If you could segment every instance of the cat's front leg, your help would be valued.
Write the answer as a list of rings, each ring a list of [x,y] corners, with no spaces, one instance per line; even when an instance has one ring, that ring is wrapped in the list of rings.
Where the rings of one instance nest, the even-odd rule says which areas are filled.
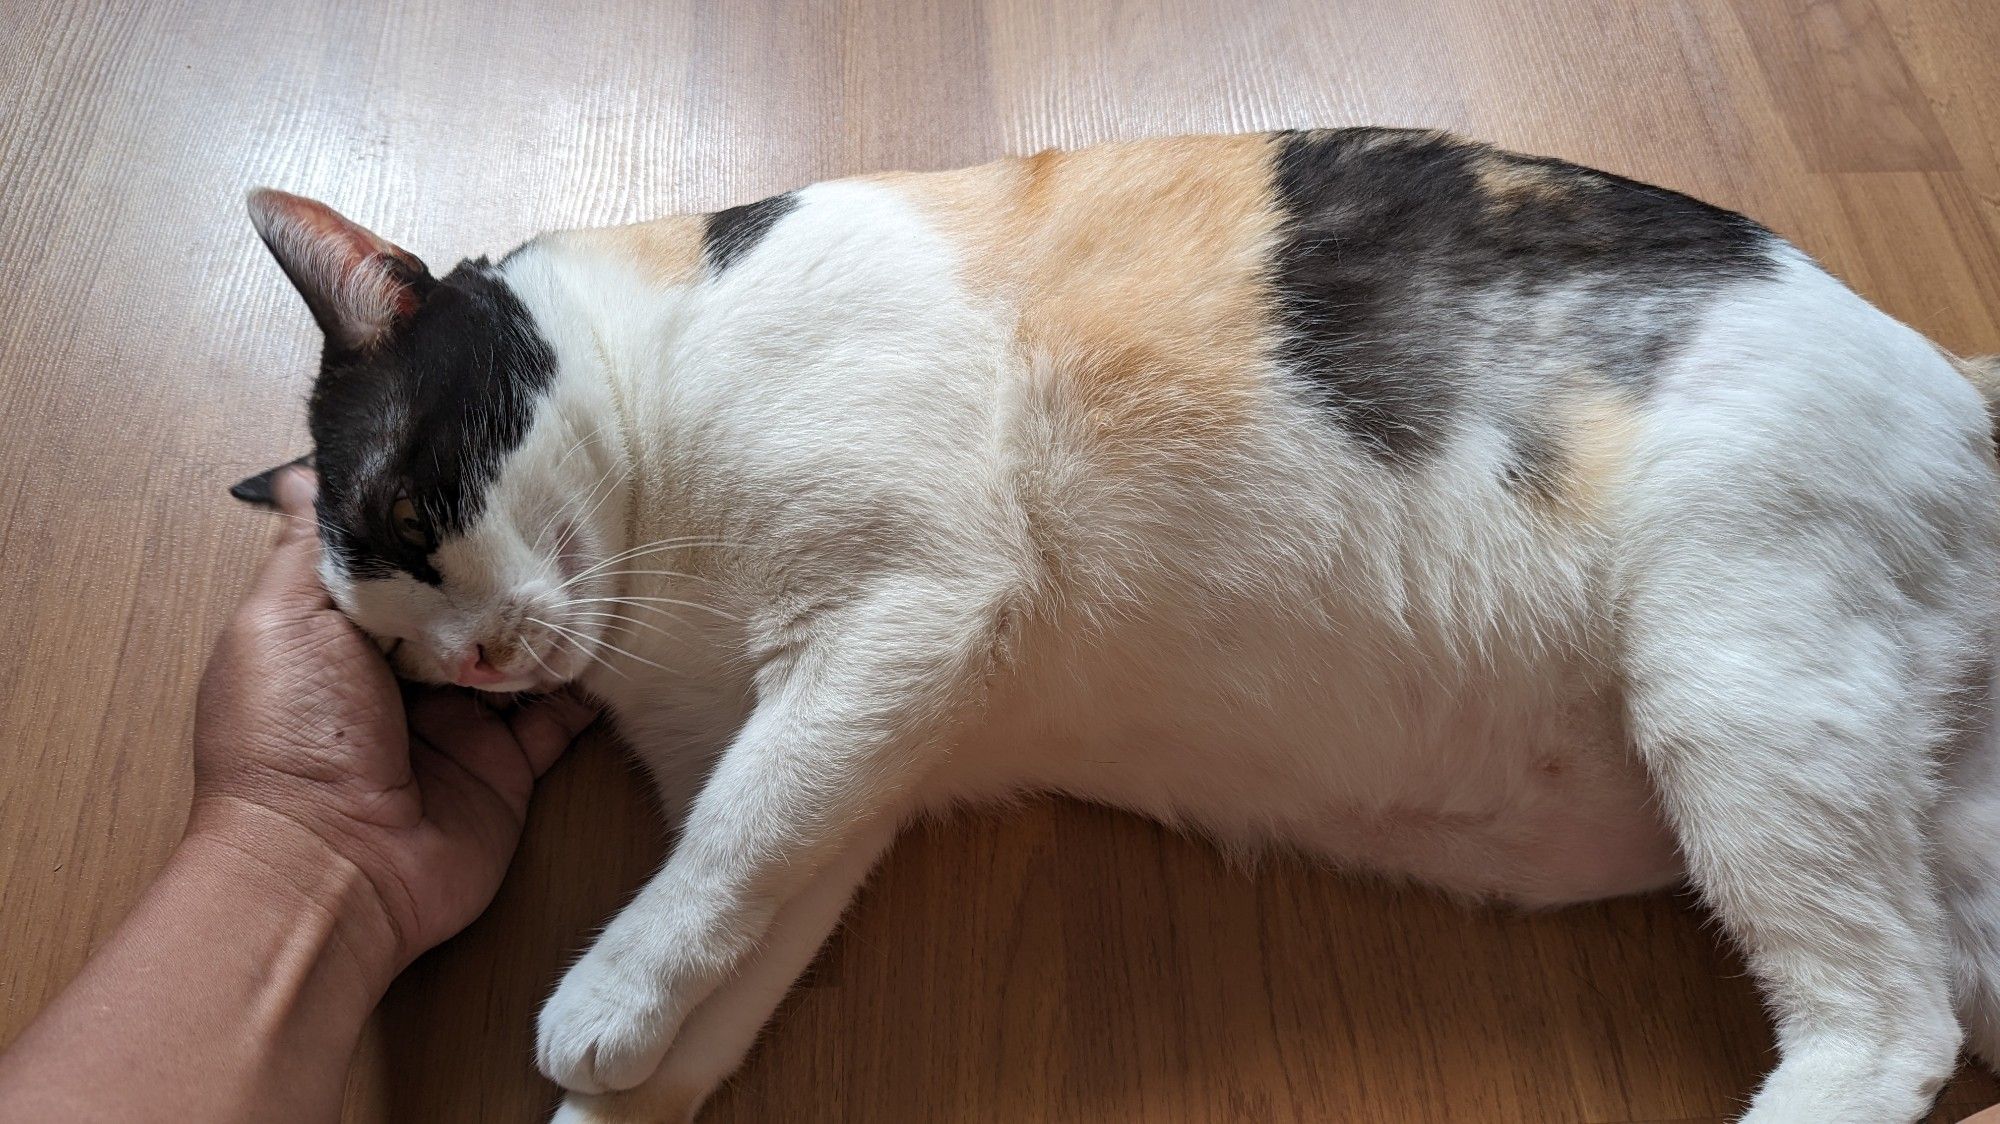
[[[672,1124],[692,1120],[715,1089],[740,1066],[764,1024],[838,924],[852,897],[893,837],[895,824],[878,823],[778,910],[757,951],[687,1016],[659,1068],[637,1088],[613,1094],[569,1094],[551,1124]]]
[[[900,820],[962,702],[965,684],[979,682],[988,645],[978,623],[991,615],[942,620],[937,599],[915,612],[910,601],[851,608],[842,627],[823,629],[793,656],[766,668],[753,714],[718,761],[695,801],[674,854],[565,977],[539,1018],[537,1053],[542,1072],[569,1090],[593,1093],[634,1087],[655,1070],[684,1018],[759,944],[777,909],[858,840]]]

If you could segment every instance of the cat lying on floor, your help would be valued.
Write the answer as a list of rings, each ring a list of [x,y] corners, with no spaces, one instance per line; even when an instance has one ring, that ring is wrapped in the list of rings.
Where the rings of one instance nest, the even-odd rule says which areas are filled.
[[[1347,129],[1138,142],[1008,160],[968,170],[832,181],[706,216],[549,234],[436,279],[417,258],[309,199],[253,192],[254,223],[323,328],[327,348],[311,402],[326,586],[408,677],[506,692],[577,682],[603,699],[685,829],[669,860],[562,981],[538,1021],[539,1066],[571,1093],[560,1118],[687,1117],[732,1069],[902,824],[923,810],[1029,791],[1066,793],[1197,828],[1231,848],[1275,843],[1474,895],[1544,906],[1691,882],[1745,951],[1776,1015],[1782,1058],[1747,1113],[1757,1123],[1916,1120],[1952,1070],[1962,1036],[1989,1061],[2000,1055],[2000,763],[1988,726],[2000,576],[2000,510],[1987,365],[1950,358],[1751,220],[1654,186],[1430,132]]]

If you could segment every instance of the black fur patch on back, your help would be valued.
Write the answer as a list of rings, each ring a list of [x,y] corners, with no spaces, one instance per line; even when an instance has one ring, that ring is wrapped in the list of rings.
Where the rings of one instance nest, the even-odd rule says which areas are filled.
[[[461,264],[438,284],[415,315],[387,344],[359,355],[328,349],[310,404],[310,426],[321,483],[318,504],[323,539],[356,577],[383,576],[398,570],[435,585],[441,580],[428,558],[441,538],[465,529],[479,513],[503,460],[523,440],[538,400],[553,379],[556,358],[525,307],[498,272],[482,259]],[[406,493],[427,525],[426,543],[413,545],[400,536],[390,512],[398,495]]]
[[[721,272],[758,243],[773,225],[797,206],[796,194],[789,192],[712,213],[706,217],[703,239],[703,257],[713,271]]]
[[[1492,418],[1501,428],[1529,434],[1519,445],[1521,481],[1545,475],[1544,459],[1560,444],[1535,436],[1531,387],[1587,373],[1637,393],[1683,338],[1702,297],[1726,281],[1768,273],[1775,238],[1753,221],[1680,194],[1556,160],[1508,153],[1440,133],[1378,128],[1282,132],[1274,142],[1274,192],[1283,217],[1272,266],[1280,339],[1278,358],[1314,385],[1351,438],[1387,463],[1417,464],[1441,447],[1488,400],[1518,416]]]

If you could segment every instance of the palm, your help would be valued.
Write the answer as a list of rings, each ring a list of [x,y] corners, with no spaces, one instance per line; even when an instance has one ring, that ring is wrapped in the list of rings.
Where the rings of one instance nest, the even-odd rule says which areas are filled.
[[[279,545],[256,592],[230,626],[204,678],[196,758],[197,800],[253,804],[301,823],[358,866],[374,886],[400,938],[406,960],[468,924],[490,902],[518,840],[532,785],[590,719],[592,708],[568,695],[503,709],[466,692],[401,686],[372,642],[332,607],[316,576],[317,541],[302,518]]]
[[[492,898],[519,838],[532,785],[570,740],[566,732],[554,728],[523,731],[514,715],[495,711],[473,696],[456,693],[429,693],[412,700],[409,763],[416,783],[404,796],[415,803],[416,826],[402,834],[397,874],[411,889],[412,899],[437,915],[415,917],[417,929],[431,944],[468,924]]]

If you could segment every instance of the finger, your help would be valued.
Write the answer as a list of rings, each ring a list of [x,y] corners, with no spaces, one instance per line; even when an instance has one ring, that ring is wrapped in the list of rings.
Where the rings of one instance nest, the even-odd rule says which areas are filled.
[[[493,698],[453,688],[426,690],[409,710],[412,731],[419,742],[456,767],[463,776],[474,779],[499,798],[517,819],[523,814],[536,779],[575,735],[560,732],[572,723],[579,729],[589,721],[573,722],[567,702],[553,706],[545,699],[509,713],[496,709]]]
[[[324,609],[332,603],[318,576],[320,546],[314,509],[317,481],[311,470],[300,467],[281,471],[272,483],[279,510],[288,517],[254,588],[252,601],[281,603],[301,609]]]
[[[273,497],[278,510],[297,519],[305,520],[309,528],[317,522],[314,507],[317,490],[317,476],[313,469],[300,465],[292,465],[280,470],[273,479]]]
[[[508,722],[535,775],[542,776],[601,712],[597,703],[572,688],[562,690],[519,708],[509,716]]]
[[[470,692],[455,688],[411,684],[411,696],[405,701],[411,727],[429,742],[447,744],[465,740],[484,731],[496,737],[501,735],[495,717],[487,707]]]
[[[423,688],[407,708],[410,725],[416,736],[512,801],[524,804],[535,776],[509,727],[485,702],[468,692],[453,688]]]

